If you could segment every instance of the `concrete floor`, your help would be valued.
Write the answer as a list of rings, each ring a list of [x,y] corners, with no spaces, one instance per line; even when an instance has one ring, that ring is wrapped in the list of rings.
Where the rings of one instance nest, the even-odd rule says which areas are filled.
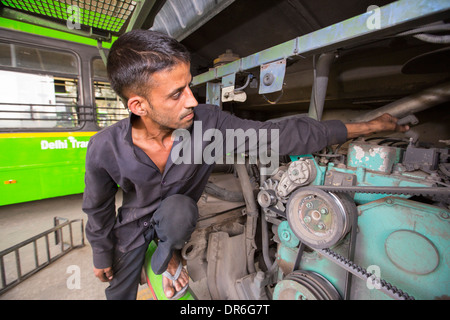
[[[92,254],[90,244],[86,240],[84,247],[74,249],[21,283],[1,295],[0,300],[105,300],[104,290],[109,284],[100,282],[94,275],[92,269]],[[82,199],[82,194],[68,196],[14,205],[0,206],[0,251],[30,238],[53,227],[53,217],[59,217],[70,220],[83,219],[85,225],[87,218],[81,209]],[[232,203],[219,200],[211,196],[203,196],[198,203],[201,215],[213,212],[219,212],[242,205],[244,203]],[[233,190],[241,189],[237,180],[231,175],[214,175],[210,179],[220,186]],[[198,299],[209,299],[209,293],[202,283],[195,283],[191,283],[191,287]],[[14,254],[10,254],[9,260],[5,258],[5,267],[7,271],[7,277],[16,278]],[[32,246],[29,244],[29,252],[25,251],[20,257],[25,270],[28,263],[33,268],[34,262]],[[73,223],[74,243],[76,245],[81,243],[80,223]],[[139,287],[138,299],[151,299],[148,287],[144,285]],[[121,193],[119,192],[116,198],[117,207],[121,202]],[[74,282],[75,275],[79,275],[79,282]]]

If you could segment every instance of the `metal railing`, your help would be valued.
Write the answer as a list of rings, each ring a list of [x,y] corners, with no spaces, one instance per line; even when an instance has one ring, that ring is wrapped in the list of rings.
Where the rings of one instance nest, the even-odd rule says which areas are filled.
[[[41,128],[77,128],[85,121],[93,121],[94,117],[94,108],[91,106],[85,106],[70,104],[44,104],[22,103],[8,103],[0,102],[0,129],[13,128],[21,128],[19,129],[34,128],[38,129]]]
[[[54,217],[54,227],[22,242],[0,252],[0,270],[1,282],[0,295],[28,278],[69,252],[73,249],[85,246],[84,237],[84,224],[82,219],[70,220],[58,217]],[[74,236],[72,224],[80,223],[81,230],[79,239],[80,243],[74,246]],[[21,256],[21,250],[32,244],[32,254],[30,254],[30,247],[27,253],[25,250],[26,257]],[[68,240],[63,232],[68,229],[69,233]],[[29,267],[33,263],[29,260],[34,256],[34,267]],[[55,240],[51,241],[50,237],[53,232]],[[15,268],[9,266],[14,265],[15,260]],[[44,254],[41,253],[43,248]]]

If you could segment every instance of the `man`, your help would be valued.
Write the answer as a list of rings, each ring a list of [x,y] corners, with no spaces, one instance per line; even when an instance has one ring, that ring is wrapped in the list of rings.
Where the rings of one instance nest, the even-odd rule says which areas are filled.
[[[156,274],[163,274],[163,287],[167,297],[177,297],[188,285],[189,278],[181,263],[179,252],[194,230],[198,215],[197,202],[206,184],[213,167],[209,162],[175,163],[171,151],[177,143],[171,136],[178,129],[185,129],[192,133],[191,138],[212,128],[224,133],[228,129],[279,129],[280,154],[304,154],[317,151],[328,145],[345,142],[349,138],[387,130],[407,131],[408,127],[396,125],[396,119],[387,114],[368,123],[346,124],[336,120],[319,122],[307,117],[285,120],[278,123],[243,120],[220,111],[218,107],[198,104],[189,87],[191,80],[189,52],[179,43],[166,35],[146,30],[135,30],[121,36],[113,45],[109,53],[107,68],[112,87],[127,104],[131,116],[101,131],[91,138],[87,153],[83,210],[89,215],[85,233],[93,248],[94,273],[102,281],[109,281],[110,285],[106,290],[107,299],[135,299],[145,253],[150,240],[158,238],[158,246],[152,258],[151,267]],[[116,214],[114,197],[119,185],[123,192],[123,203]],[[204,149],[207,143],[192,140],[192,148]],[[194,121],[199,121],[202,126],[193,126]]]

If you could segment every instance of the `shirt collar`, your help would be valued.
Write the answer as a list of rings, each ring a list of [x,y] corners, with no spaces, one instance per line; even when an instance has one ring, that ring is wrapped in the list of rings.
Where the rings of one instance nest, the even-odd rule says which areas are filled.
[[[138,116],[131,112],[130,113],[130,114],[127,121],[125,123],[125,129],[124,140],[130,144],[131,145],[133,145],[132,134],[132,123]]]

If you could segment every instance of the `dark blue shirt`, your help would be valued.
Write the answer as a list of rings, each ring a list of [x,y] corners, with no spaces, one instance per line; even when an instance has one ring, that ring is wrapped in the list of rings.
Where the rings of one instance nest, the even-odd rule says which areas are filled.
[[[144,244],[143,232],[148,226],[153,212],[158,208],[160,201],[173,194],[183,194],[198,202],[214,166],[208,159],[203,159],[202,152],[216,156],[220,155],[219,148],[211,153],[212,141],[219,142],[203,134],[214,132],[223,134],[223,152],[229,151],[226,147],[226,134],[232,129],[268,131],[268,143],[271,143],[270,130],[279,130],[279,154],[284,155],[300,155],[318,151],[329,145],[346,142],[347,132],[345,125],[341,121],[333,120],[319,122],[307,117],[292,118],[277,122],[262,122],[241,119],[220,110],[217,106],[207,105],[199,105],[194,110],[194,123],[189,129],[184,131],[183,139],[175,140],[171,151],[177,150],[177,156],[169,156],[163,174],[142,149],[132,144],[131,125],[134,115],[100,131],[91,138],[88,146],[86,160],[85,189],[83,201],[83,210],[88,216],[86,227],[86,235],[93,249],[95,268],[106,268],[112,265],[113,252],[115,247],[122,252],[126,252]],[[115,196],[119,185],[123,192],[123,202],[116,215]],[[179,144],[189,140],[190,155]],[[234,152],[241,151],[236,141]],[[246,143],[245,152],[250,147]],[[186,161],[188,156],[192,161]]]

